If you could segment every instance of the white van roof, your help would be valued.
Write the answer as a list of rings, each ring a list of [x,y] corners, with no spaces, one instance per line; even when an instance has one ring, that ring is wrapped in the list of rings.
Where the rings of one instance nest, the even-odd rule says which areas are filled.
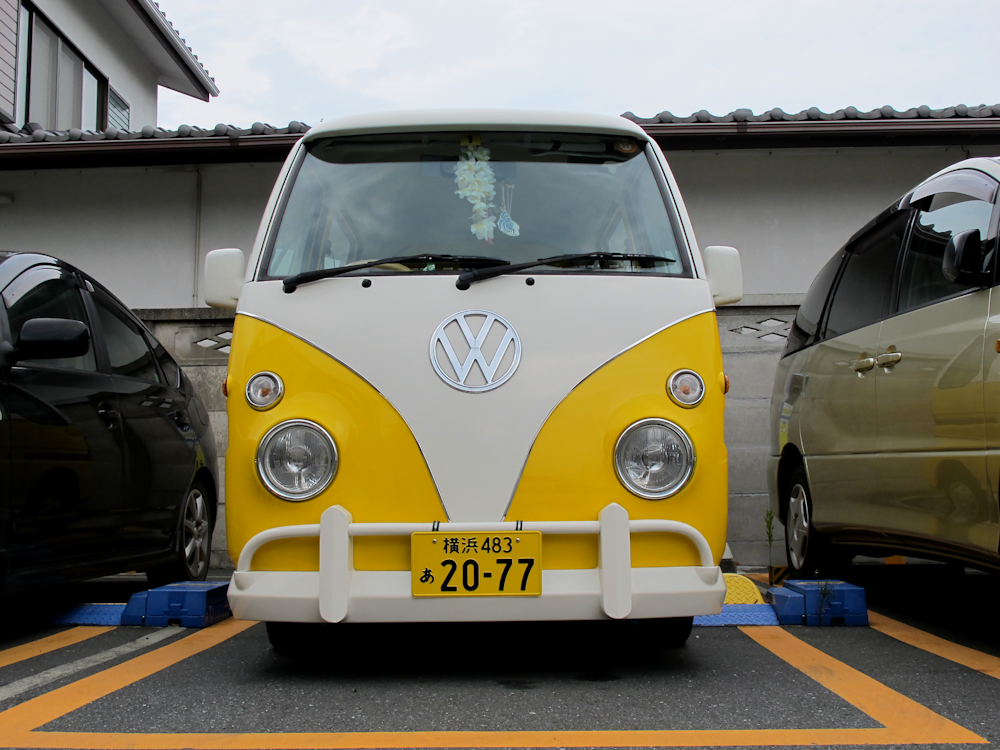
[[[411,132],[448,130],[543,131],[602,133],[627,135],[645,140],[650,140],[644,131],[632,121],[616,116],[558,111],[502,109],[443,109],[439,110],[423,110],[395,111],[347,116],[321,123],[308,131],[302,140],[309,141],[319,137],[352,135],[379,132]]]

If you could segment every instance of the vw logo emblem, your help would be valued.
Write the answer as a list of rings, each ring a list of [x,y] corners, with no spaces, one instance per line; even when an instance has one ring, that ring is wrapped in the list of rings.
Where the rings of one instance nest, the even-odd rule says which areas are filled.
[[[500,386],[512,376],[519,364],[521,353],[521,343],[512,325],[503,318],[492,312],[481,310],[466,310],[447,317],[435,330],[430,343],[430,358],[435,371],[449,385],[465,392],[484,392]]]

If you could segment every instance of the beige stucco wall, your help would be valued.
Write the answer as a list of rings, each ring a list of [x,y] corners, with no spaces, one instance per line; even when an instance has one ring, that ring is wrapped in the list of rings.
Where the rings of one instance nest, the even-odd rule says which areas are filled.
[[[205,253],[219,246],[250,249],[279,164],[249,164],[71,170],[0,171],[0,194],[12,195],[14,203],[0,205],[0,251],[43,252],[70,262],[99,279],[131,307],[170,308],[204,306],[200,281]]]

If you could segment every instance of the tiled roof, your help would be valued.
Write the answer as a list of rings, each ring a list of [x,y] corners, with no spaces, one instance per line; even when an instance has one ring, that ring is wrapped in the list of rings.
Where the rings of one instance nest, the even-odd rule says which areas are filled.
[[[749,109],[739,109],[724,115],[713,115],[706,110],[701,110],[686,117],[678,116],[666,110],[651,118],[641,118],[630,112],[626,112],[622,116],[640,125],[718,123],[749,122],[781,122],[860,120],[975,118],[1000,117],[1000,104],[972,106],[961,104],[953,107],[933,109],[925,105],[901,111],[896,110],[889,105],[863,112],[852,106],[827,114],[815,106],[797,113],[788,113],[778,107],[756,115]]]
[[[183,139],[228,138],[257,135],[292,135],[305,133],[310,126],[297,121],[291,121],[286,127],[277,127],[259,122],[254,123],[250,128],[240,128],[222,123],[217,124],[214,128],[206,129],[194,126],[180,125],[175,131],[147,125],[138,131],[119,130],[113,127],[100,131],[73,129],[62,131],[46,130],[34,123],[29,123],[22,129],[16,132],[0,129],[0,144],[51,143],[73,141],[123,141],[143,139]]]
[[[191,49],[170,20],[166,16],[165,12],[159,8],[159,3],[154,0],[147,0],[144,4],[147,11],[175,43],[179,42],[179,52],[187,58],[188,64],[204,77],[210,91],[214,95],[218,95],[219,91],[214,79]]]

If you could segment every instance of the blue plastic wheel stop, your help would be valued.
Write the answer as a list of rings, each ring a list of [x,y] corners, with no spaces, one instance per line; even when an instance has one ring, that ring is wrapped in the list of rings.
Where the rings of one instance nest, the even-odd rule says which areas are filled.
[[[778,625],[779,621],[770,605],[766,604],[725,604],[720,614],[715,615],[695,616],[693,625],[698,626],[714,627],[723,626],[754,625]]]
[[[123,626],[143,626],[146,612],[148,590],[136,593],[131,596],[121,616],[120,624]]]
[[[227,598],[228,582],[179,582],[148,590],[145,604],[144,625],[148,627],[164,627],[171,624],[178,624],[183,627],[194,628],[207,627],[232,615]]]
[[[838,580],[790,580],[785,582],[785,588],[803,597],[805,624],[810,626],[840,624],[851,626],[868,626],[868,618],[864,588]]]
[[[773,608],[778,620],[781,625],[805,625],[805,598],[803,594],[783,587],[770,587],[766,593],[766,599]]]
[[[120,624],[121,617],[125,606],[117,604],[84,604],[73,607],[51,618],[50,623],[56,625],[109,625],[116,626]]]

